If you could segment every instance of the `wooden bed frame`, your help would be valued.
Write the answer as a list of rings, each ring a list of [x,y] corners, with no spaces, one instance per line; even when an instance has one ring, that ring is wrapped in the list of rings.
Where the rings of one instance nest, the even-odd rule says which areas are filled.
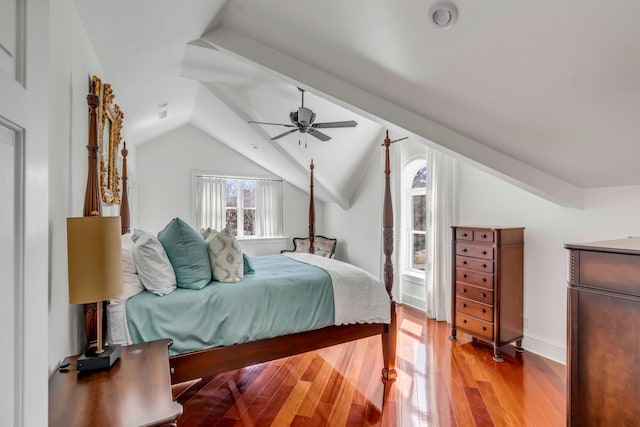
[[[389,149],[391,142],[387,131],[384,142],[385,150],[385,183],[383,221],[384,253],[385,257],[384,272],[384,283],[391,302],[390,323],[358,324],[331,326],[316,330],[292,334],[225,347],[218,347],[169,357],[173,384],[178,383],[284,357],[380,334],[382,339],[383,361],[382,378],[387,384],[392,382],[398,377],[395,369],[396,353],[396,305],[392,298],[393,272],[391,257],[393,249],[393,213],[390,188],[390,172]],[[98,186],[96,154],[97,150],[96,117],[95,109],[97,105],[92,90],[88,97],[89,112],[89,146],[88,144],[89,175],[85,197],[85,215],[93,211],[101,212],[100,190]],[[126,160],[128,154],[125,143],[122,152],[122,185],[121,208],[122,234],[130,231]],[[313,248],[315,214],[313,188],[313,163],[311,169],[311,193],[309,217],[309,237]]]

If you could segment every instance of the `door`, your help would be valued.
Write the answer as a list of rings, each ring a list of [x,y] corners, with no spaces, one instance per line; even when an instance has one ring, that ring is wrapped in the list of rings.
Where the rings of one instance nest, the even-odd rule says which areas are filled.
[[[2,426],[41,426],[47,424],[47,358],[48,226],[48,0],[0,0],[0,325],[0,339],[3,344],[0,360],[4,368],[3,379],[0,383],[0,409],[3,417]]]
[[[19,350],[22,346],[19,340],[21,327],[20,318],[22,302],[20,289],[22,288],[21,278],[19,248],[22,238],[17,218],[21,214],[17,200],[21,196],[20,175],[19,167],[21,160],[21,155],[16,132],[0,120],[0,200],[4,201],[0,205],[0,273],[0,325],[7,325],[1,329],[0,342],[9,343],[6,351],[0,352],[0,363],[4,366],[15,367],[5,372],[5,380],[0,383],[0,413],[9,415],[10,425],[14,425],[16,418],[15,409],[20,400],[15,399],[21,387],[18,367],[20,362],[21,355]]]

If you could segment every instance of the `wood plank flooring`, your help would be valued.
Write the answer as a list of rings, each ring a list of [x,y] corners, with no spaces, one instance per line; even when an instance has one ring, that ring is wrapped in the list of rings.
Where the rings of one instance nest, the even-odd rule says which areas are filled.
[[[460,332],[457,342],[449,341],[449,324],[427,319],[424,313],[406,306],[398,306],[398,380],[386,389],[380,378],[382,362],[380,337],[372,337],[230,372],[173,387],[174,396],[184,407],[183,415],[179,421],[179,427],[214,426],[526,426],[565,426],[565,366],[527,352],[519,354],[510,346],[504,349],[505,362],[497,363],[492,360],[493,348],[473,341]]]

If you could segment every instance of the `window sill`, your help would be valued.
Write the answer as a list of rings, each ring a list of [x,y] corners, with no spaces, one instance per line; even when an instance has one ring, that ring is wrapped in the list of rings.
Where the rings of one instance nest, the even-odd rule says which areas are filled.
[[[244,243],[266,244],[279,243],[288,243],[288,237],[256,237],[244,236],[242,237],[237,237],[237,240]]]
[[[420,273],[412,271],[405,271],[403,272],[402,273],[402,280],[410,282],[415,284],[424,286],[425,284],[425,277],[424,273]]]

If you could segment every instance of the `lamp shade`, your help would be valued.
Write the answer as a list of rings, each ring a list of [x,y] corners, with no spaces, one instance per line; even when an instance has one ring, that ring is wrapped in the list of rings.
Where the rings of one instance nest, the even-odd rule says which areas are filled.
[[[106,300],[119,295],[122,291],[121,242],[121,222],[119,216],[104,217],[100,216],[90,216],[86,217],[67,218],[67,240],[69,301],[73,304],[84,304]]]

